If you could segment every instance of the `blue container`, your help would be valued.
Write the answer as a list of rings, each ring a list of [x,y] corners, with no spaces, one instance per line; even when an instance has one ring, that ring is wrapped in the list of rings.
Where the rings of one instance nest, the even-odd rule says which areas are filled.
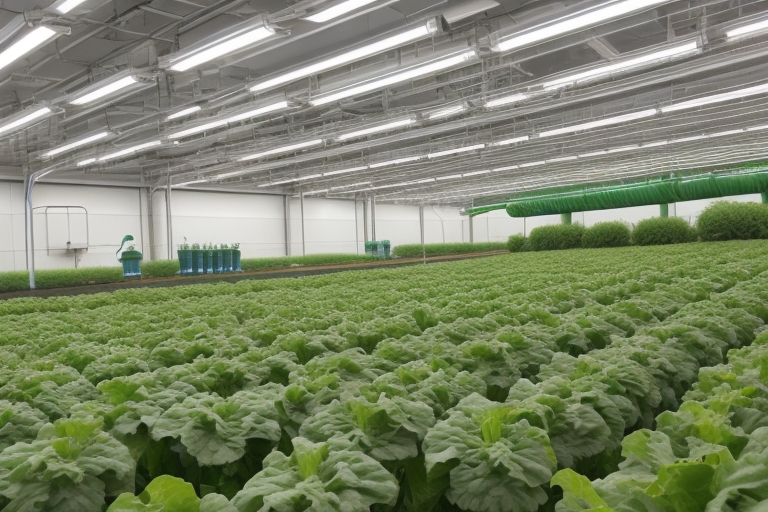
[[[233,272],[233,251],[229,249],[225,250],[222,250],[223,256],[223,272]]]
[[[178,256],[180,267],[180,275],[185,276],[192,275],[192,251],[188,250],[178,250]]]
[[[203,262],[202,273],[205,274],[213,274],[213,251],[209,250],[203,250],[202,253]]]
[[[232,257],[233,271],[236,272],[240,272],[242,271],[241,266],[241,252],[238,250],[233,250],[232,253]]]
[[[213,250],[213,274],[219,274],[223,272],[223,250]]]
[[[141,252],[133,250],[134,251],[127,251],[123,252],[119,261],[122,263],[124,276],[126,278],[136,278],[141,276],[140,262],[142,261],[143,257]]]

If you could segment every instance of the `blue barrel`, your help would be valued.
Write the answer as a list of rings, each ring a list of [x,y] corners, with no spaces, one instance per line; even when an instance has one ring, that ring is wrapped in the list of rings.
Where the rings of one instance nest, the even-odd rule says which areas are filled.
[[[141,276],[140,262],[142,261],[143,257],[142,253],[138,251],[133,250],[131,251],[124,251],[121,255],[120,262],[122,263],[124,276],[126,278],[136,278]]]

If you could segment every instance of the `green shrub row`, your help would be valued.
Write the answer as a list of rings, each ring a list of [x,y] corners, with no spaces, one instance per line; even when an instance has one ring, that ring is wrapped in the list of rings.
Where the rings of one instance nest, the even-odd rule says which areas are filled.
[[[694,242],[698,240],[709,241],[768,239],[768,206],[763,204],[731,202],[715,202],[707,208],[699,218],[695,228],[679,217],[653,218],[640,221],[632,230],[622,222],[609,222],[599,223],[589,228],[577,224],[543,226],[532,230],[528,238],[518,235],[511,236],[506,246],[510,252],[538,251],[582,248],[622,247],[634,244],[641,246],[674,244]]]
[[[397,246],[392,250],[392,256],[399,258],[411,258],[422,257],[423,250],[427,257],[488,252],[508,249],[506,242],[486,242],[484,243],[458,243],[426,244],[423,249],[421,244],[409,244]]]

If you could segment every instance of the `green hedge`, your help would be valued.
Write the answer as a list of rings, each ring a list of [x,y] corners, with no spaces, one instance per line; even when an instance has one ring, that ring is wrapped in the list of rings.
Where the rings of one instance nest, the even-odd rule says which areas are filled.
[[[241,262],[241,267],[243,271],[253,271],[273,269],[289,268],[295,266],[308,266],[342,264],[348,264],[373,261],[373,257],[368,255],[346,254],[318,254],[304,256],[244,259]]]
[[[659,217],[644,220],[639,222],[635,227],[632,233],[632,242],[636,245],[646,246],[651,245],[662,245],[695,242],[698,237],[695,229],[688,224],[685,220],[675,217],[664,218]]]
[[[36,289],[42,289],[82,286],[118,282],[123,280],[122,267],[90,267],[79,269],[69,269],[39,270],[35,272]],[[0,293],[29,290],[29,277],[26,271],[8,272],[0,274]]]
[[[631,230],[627,225],[621,222],[603,222],[596,224],[585,231],[582,241],[583,247],[588,248],[622,247],[631,245]]]
[[[513,235],[508,238],[507,245],[507,249],[512,253],[525,252],[530,250],[530,243],[528,238],[522,235]]]
[[[141,267],[142,277],[150,279],[153,278],[164,278],[177,276],[180,268],[178,260],[158,260],[156,261],[147,261],[141,263]]]
[[[582,247],[582,240],[586,229],[580,224],[562,224],[560,225],[551,225],[538,227],[533,229],[529,236],[530,247],[534,251],[561,250],[578,248]]]
[[[700,238],[705,241],[745,240],[752,239],[763,239],[768,238],[768,206],[758,203],[745,203],[721,201],[712,204],[702,213],[697,222],[697,227]]]
[[[427,257],[449,255],[455,255],[477,253],[506,250],[508,245],[504,242],[488,242],[486,243],[456,243],[434,244],[425,244],[424,249]],[[393,256],[399,258],[411,258],[422,257],[422,244],[407,244],[395,247],[392,251]]]

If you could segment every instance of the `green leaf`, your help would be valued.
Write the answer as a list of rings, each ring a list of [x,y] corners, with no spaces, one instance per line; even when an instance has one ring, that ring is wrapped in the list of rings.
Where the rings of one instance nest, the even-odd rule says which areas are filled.
[[[560,486],[563,490],[563,499],[558,506],[558,510],[570,512],[582,511],[597,512],[615,512],[607,504],[597,493],[588,479],[570,469],[565,469],[557,472],[551,480],[551,486]]]
[[[198,512],[200,507],[200,500],[197,496],[192,485],[176,477],[164,475],[153,479],[138,497],[131,494],[123,494],[108,508],[106,512]]]

